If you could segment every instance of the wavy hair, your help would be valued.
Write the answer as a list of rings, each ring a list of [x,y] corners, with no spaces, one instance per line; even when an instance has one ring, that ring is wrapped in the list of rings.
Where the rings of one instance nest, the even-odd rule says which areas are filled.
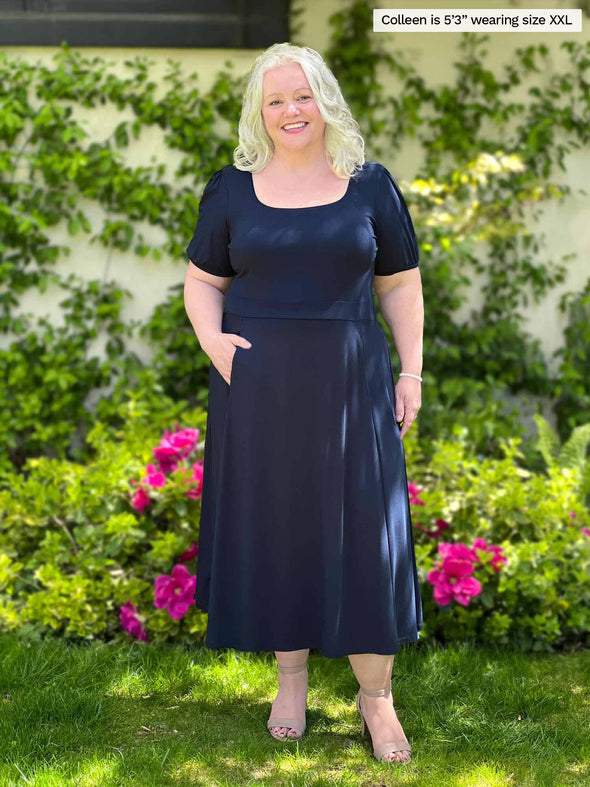
[[[352,115],[334,75],[318,52],[309,47],[302,47],[285,42],[272,45],[257,57],[250,71],[247,86],[244,93],[238,131],[239,144],[234,150],[234,165],[239,169],[256,173],[264,168],[274,154],[274,145],[266,130],[262,116],[263,76],[271,68],[290,62],[298,62],[305,73],[320,113],[326,124],[325,143],[328,162],[335,174],[343,178],[351,177],[361,168],[365,161],[364,142],[359,125]]]

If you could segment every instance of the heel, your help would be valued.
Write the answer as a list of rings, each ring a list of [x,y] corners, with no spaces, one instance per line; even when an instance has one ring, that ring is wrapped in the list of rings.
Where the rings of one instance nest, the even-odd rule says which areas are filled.
[[[411,746],[407,740],[399,741],[388,741],[373,747],[373,755],[375,759],[394,763],[407,764],[411,761]],[[383,688],[376,690],[367,690],[361,687],[359,689],[356,700],[356,706],[361,718],[361,734],[363,737],[368,726],[362,710],[361,699],[361,693],[371,697],[385,696],[387,697],[391,695],[391,686],[389,684]],[[399,759],[387,760],[382,759],[388,754],[398,752],[398,751],[406,752],[409,756],[407,760],[397,760]]]
[[[367,726],[360,705],[360,688],[356,699],[356,707],[359,714],[361,718],[361,736],[364,737],[366,732]]]
[[[272,713],[267,722],[267,727],[272,737],[278,740],[299,740],[305,732],[306,728],[306,721],[305,717],[289,718],[273,716]],[[285,667],[278,665],[278,671],[282,673],[291,674],[306,671],[308,664],[307,660],[299,665],[289,667]],[[301,733],[295,736],[286,734],[281,736],[273,733],[271,727],[283,727],[293,729]]]

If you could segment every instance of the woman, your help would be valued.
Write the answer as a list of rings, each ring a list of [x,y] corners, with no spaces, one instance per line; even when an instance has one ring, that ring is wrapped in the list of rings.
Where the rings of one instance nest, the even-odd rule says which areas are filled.
[[[407,206],[389,171],[376,162],[364,163],[364,142],[333,75],[315,50],[282,43],[270,47],[256,59],[244,97],[234,162],[213,173],[202,195],[196,229],[187,250],[189,262],[185,286],[185,307],[201,346],[211,360],[197,576],[196,605],[208,614],[206,647],[276,652],[279,690],[267,725],[272,736],[281,739],[299,739],[305,731],[308,650],[318,647],[328,658],[347,655],[360,687],[356,698],[364,732],[368,725],[376,759],[409,762],[410,747],[395,712],[390,687],[394,656],[402,644],[416,641],[422,620],[402,439],[420,410],[423,310],[417,244]],[[394,388],[388,342],[374,314],[373,288],[400,355],[403,374]]]

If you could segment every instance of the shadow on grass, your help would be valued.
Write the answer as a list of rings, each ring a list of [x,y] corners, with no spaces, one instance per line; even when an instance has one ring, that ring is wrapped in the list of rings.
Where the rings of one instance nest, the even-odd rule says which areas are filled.
[[[512,785],[537,787],[590,784],[587,732],[590,722],[590,653],[531,655],[460,645],[445,648],[423,644],[405,647],[396,657],[392,682],[396,709],[414,753],[410,765],[374,761],[369,737],[360,738],[360,719],[353,704],[358,686],[348,659],[328,659],[313,649],[310,655],[307,730],[301,741],[275,741],[265,729],[278,685],[274,654],[161,646],[92,644],[78,646],[57,640],[26,644],[7,634],[0,638],[0,784],[127,785],[255,785],[318,787],[325,785]]]

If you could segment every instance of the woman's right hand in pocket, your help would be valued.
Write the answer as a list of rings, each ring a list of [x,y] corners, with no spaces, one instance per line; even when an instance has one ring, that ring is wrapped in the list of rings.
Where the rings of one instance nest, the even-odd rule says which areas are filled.
[[[229,333],[220,333],[214,340],[209,342],[207,348],[203,347],[216,369],[228,385],[231,385],[231,376],[233,365],[233,360],[237,346],[248,349],[253,345],[246,338],[237,334]]]

